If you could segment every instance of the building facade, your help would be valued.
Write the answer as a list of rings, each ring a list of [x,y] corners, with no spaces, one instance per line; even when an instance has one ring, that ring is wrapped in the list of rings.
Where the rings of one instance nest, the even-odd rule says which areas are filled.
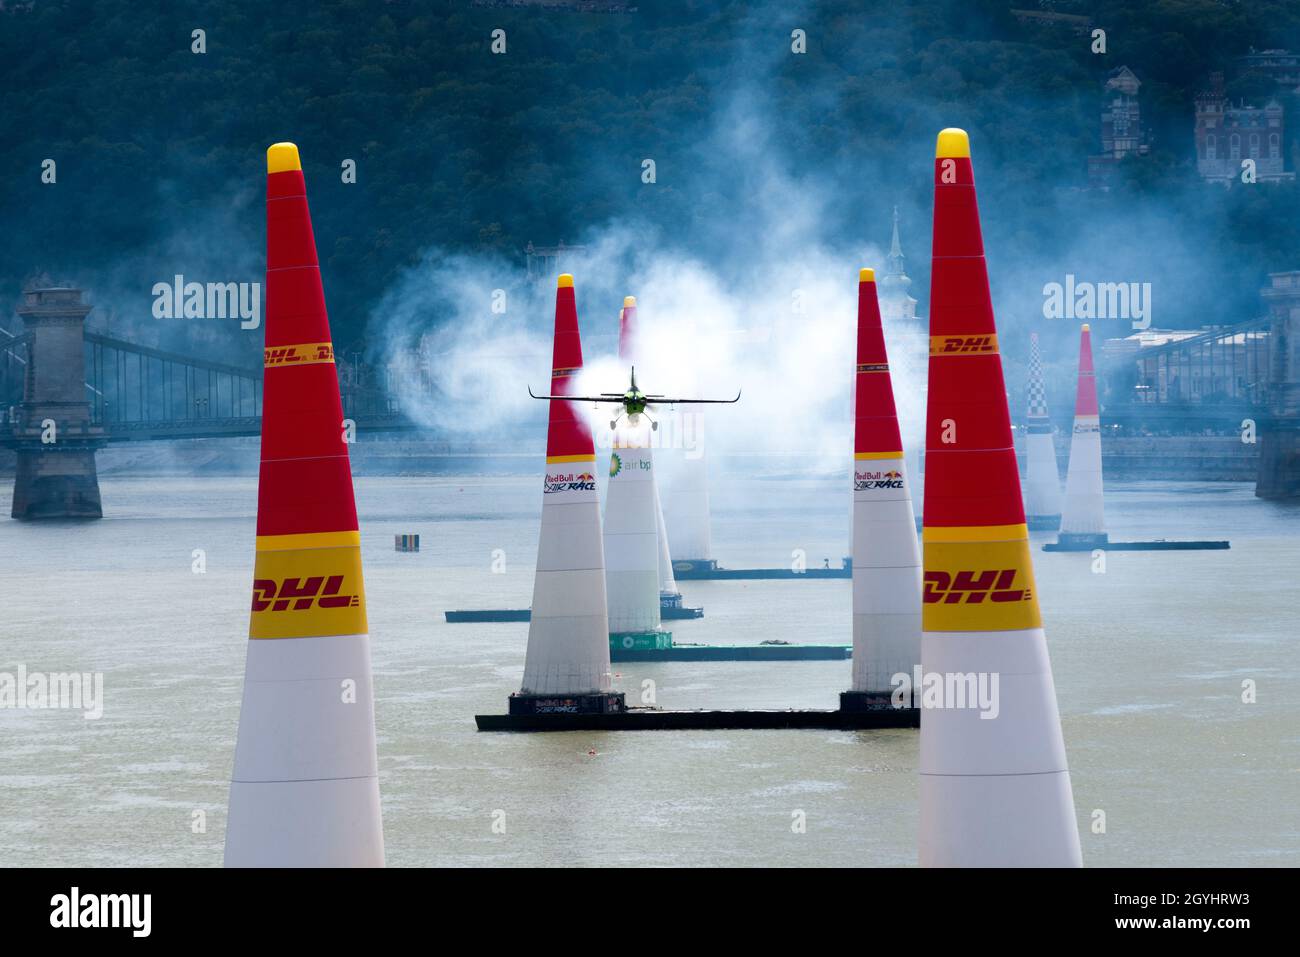
[[[1198,172],[1206,181],[1229,185],[1242,177],[1244,160],[1254,160],[1257,182],[1280,182],[1294,179],[1294,173],[1285,170],[1285,114],[1282,106],[1272,98],[1262,107],[1231,103],[1224,92],[1222,74],[1213,74],[1209,89],[1197,95],[1195,103],[1195,138]]]
[[[1092,185],[1105,187],[1113,175],[1116,164],[1128,157],[1148,154],[1150,147],[1142,121],[1139,96],[1142,83],[1128,66],[1121,66],[1108,74],[1103,93],[1100,123],[1101,154],[1089,157],[1089,178]]]

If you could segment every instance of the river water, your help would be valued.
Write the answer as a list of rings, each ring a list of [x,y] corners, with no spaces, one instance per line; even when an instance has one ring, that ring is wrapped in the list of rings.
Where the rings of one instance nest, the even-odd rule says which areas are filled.
[[[356,479],[373,650],[381,789],[389,865],[911,865],[917,857],[917,732],[669,732],[512,735],[476,733],[473,714],[501,711],[522,677],[526,624],[447,625],[445,609],[528,606],[541,498],[537,475],[491,476],[364,477]],[[1034,554],[1054,670],[1087,865],[1300,865],[1300,575],[1300,510],[1259,502],[1248,484],[1142,483],[1107,487],[1111,538],[1231,538],[1231,551],[1109,553],[1102,574],[1089,554]],[[97,721],[68,710],[0,710],[0,865],[219,865],[242,682],[253,553],[256,479],[245,477],[103,477],[104,521],[28,525],[0,519],[0,672],[103,672],[104,712]],[[798,548],[817,566],[847,554],[848,497],[843,480],[732,467],[713,487],[715,556],[726,566],[787,565]],[[847,581],[683,582],[687,604],[705,606],[705,619],[671,623],[677,639],[710,643],[850,642],[850,593]],[[650,677],[663,707],[834,707],[851,674],[844,662],[615,664],[616,686],[635,698]],[[393,535],[420,532],[421,553],[395,553]],[[1257,688],[1257,703],[1241,702],[1247,679]],[[199,548],[207,570],[193,570]]]

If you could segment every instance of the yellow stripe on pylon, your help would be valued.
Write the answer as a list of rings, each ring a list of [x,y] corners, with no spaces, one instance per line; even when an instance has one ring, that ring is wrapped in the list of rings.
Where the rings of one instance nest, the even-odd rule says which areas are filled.
[[[311,547],[295,549],[259,550],[256,555],[250,628],[250,639],[271,639],[366,634],[368,629],[359,545],[338,547]],[[281,536],[285,538],[311,536]]]
[[[547,464],[578,462],[595,462],[595,454],[579,454],[574,455],[548,456],[546,460]]]
[[[885,451],[883,452],[855,452],[854,458],[859,461],[864,460],[877,460],[900,459],[904,457],[902,451]]]
[[[964,130],[957,128],[947,128],[939,132],[936,143],[936,158],[970,158],[969,135]]]
[[[360,545],[359,530],[328,532],[256,536],[256,551],[297,550],[323,548],[356,547]]]
[[[975,335],[955,335],[931,336],[929,355],[934,356],[968,356],[998,354],[998,342],[996,333],[984,333]]]
[[[1007,525],[955,527],[929,526],[923,527],[922,538],[923,542],[990,542],[1028,539],[1028,531],[1026,523]]]
[[[287,171],[301,171],[300,155],[296,145],[289,142],[282,142],[271,145],[267,151],[267,170],[268,174]]]
[[[269,346],[264,348],[264,367],[269,369],[288,366],[335,362],[331,342],[277,346]]]
[[[982,632],[1022,630],[1041,627],[1042,623],[1027,537],[996,539],[989,534],[1006,534],[997,530],[1025,528],[1021,526],[991,526],[987,527],[924,529],[922,629],[927,632]]]

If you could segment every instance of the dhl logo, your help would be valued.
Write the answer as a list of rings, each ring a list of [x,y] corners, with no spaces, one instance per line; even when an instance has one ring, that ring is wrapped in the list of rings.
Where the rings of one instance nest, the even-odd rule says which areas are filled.
[[[862,364],[858,364],[856,368],[858,373],[870,373],[889,372],[889,367],[888,363],[866,363]]]
[[[264,348],[264,368],[335,362],[331,342],[269,347]]]
[[[923,602],[927,604],[941,603],[949,604],[978,604],[987,599],[997,603],[1030,601],[1033,597],[1029,588],[1014,589],[1017,568],[976,572],[960,570],[953,574],[941,571],[926,571],[923,576]]]
[[[581,367],[572,367],[570,368],[555,368],[552,372],[552,378],[559,378],[566,377],[577,374],[581,371]]]
[[[360,599],[355,595],[339,595],[345,575],[312,576],[305,579],[287,578],[280,582],[270,579],[256,579],[253,584],[252,612],[293,610],[300,611],[311,609],[313,605],[325,609],[357,607]]]
[[[259,537],[255,567],[250,622],[250,638],[270,639],[362,634],[367,631],[364,589],[359,547],[354,544],[318,547],[298,541],[299,536]]]
[[[930,356],[940,355],[951,356],[996,354],[998,350],[997,338],[995,334],[974,336],[930,336]]]
[[[928,632],[986,632],[1019,630],[1043,627],[1035,591],[1033,568],[1025,526],[1003,528],[929,529],[924,546],[923,600],[923,629]],[[947,537],[948,541],[934,540],[940,535]]]

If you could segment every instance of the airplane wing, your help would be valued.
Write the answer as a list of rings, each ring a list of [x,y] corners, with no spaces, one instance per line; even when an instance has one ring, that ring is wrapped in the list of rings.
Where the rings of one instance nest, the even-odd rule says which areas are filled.
[[[548,395],[538,395],[533,393],[530,386],[528,390],[530,396],[536,399],[545,400],[561,400],[577,402],[596,402],[617,403],[621,404],[623,400],[621,396],[616,398],[607,396],[600,396],[596,397],[590,396]]]
[[[647,396],[647,399],[654,399],[646,404],[659,405],[666,404],[670,405],[679,404],[733,404],[739,401],[742,393],[738,390],[736,398],[730,399],[698,399],[655,397]]]

